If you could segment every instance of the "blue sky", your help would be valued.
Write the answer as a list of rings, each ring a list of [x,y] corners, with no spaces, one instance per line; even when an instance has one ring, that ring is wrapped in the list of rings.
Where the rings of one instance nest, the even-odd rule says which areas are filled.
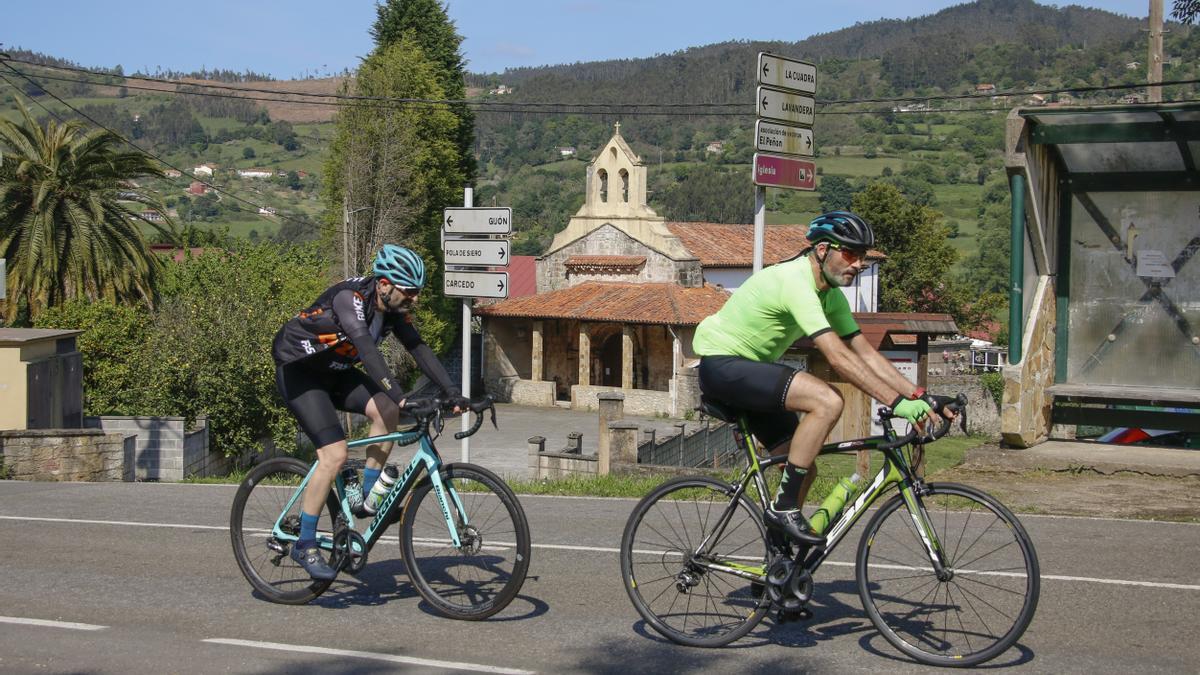
[[[157,68],[190,71],[203,67],[264,72],[281,79],[353,68],[372,46],[368,30],[374,18],[375,0],[205,0],[199,3],[176,0],[58,0],[6,0],[0,27],[0,44],[9,48],[17,46],[73,60],[86,66],[123,66],[127,72]],[[449,12],[464,40],[463,48],[471,72],[498,72],[506,68],[645,56],[730,40],[796,40],[874,19],[917,17],[961,3],[953,0],[841,0],[834,2],[691,0],[449,0]],[[1147,13],[1148,0],[1076,0],[1076,4],[1143,18]],[[1173,0],[1165,0],[1168,14]]]

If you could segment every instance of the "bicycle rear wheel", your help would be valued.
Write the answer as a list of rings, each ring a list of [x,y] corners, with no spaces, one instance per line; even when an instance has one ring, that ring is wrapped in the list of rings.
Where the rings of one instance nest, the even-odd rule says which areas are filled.
[[[970,667],[995,658],[1018,641],[1033,617],[1040,593],[1040,571],[1033,544],[1015,516],[992,497],[971,487],[946,483],[928,484],[928,493],[916,498],[942,551],[947,574],[941,579],[935,574],[917,525],[904,506],[903,495],[897,494],[884,504],[869,523],[859,544],[856,567],[860,597],[871,621],[892,645],[915,660],[928,665]]]
[[[239,487],[232,505],[230,521],[230,532],[235,558],[243,574],[253,587],[269,601],[284,604],[305,604],[323,593],[332,584],[331,580],[320,581],[312,579],[306,571],[290,558],[291,540],[279,540],[273,534],[273,527],[283,514],[282,529],[289,534],[298,535],[301,500],[298,496],[285,514],[285,509],[310,469],[309,465],[295,458],[281,457],[263,462],[250,471]],[[317,525],[318,536],[331,537],[339,507],[332,490]]]
[[[449,534],[446,516],[428,477],[415,488],[402,513],[401,549],[408,573],[421,596],[443,617],[465,620],[482,620],[505,608],[518,593],[525,579],[530,559],[530,540],[527,521],[519,501],[502,479],[484,468],[468,464],[452,464],[441,467],[441,478],[463,504],[460,512],[451,495],[447,495],[446,513],[456,526],[461,545],[455,548]]]
[[[769,608],[769,598],[762,590],[769,553],[761,512],[744,494],[736,502],[732,500],[730,485],[707,477],[684,477],[666,481],[640,501],[629,518],[623,534],[620,553],[622,575],[628,595],[642,618],[661,635],[679,644],[703,647],[723,646],[744,636],[759,623]]]

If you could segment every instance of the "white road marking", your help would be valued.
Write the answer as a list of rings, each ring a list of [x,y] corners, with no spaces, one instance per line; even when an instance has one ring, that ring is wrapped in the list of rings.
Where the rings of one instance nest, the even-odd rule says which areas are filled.
[[[298,652],[333,656],[358,658],[434,668],[441,668],[512,675],[531,675],[537,671],[524,670],[460,662],[444,661],[369,652],[300,645],[232,639],[214,638],[201,640],[202,642],[227,645],[284,651],[294,653]]]
[[[4,623],[36,626],[88,631],[96,631],[108,628],[107,626],[89,624],[73,622],[68,622],[18,617],[0,616],[0,623]]]
[[[0,520],[47,522],[78,524],[92,524],[116,526],[146,527],[197,530],[229,531],[227,526],[196,525],[173,523],[160,523],[58,518],[23,516],[8,516],[0,515]],[[1047,574],[1042,573],[1041,580],[1093,583],[1101,584],[1177,590],[1200,591],[1200,584],[1178,584],[1174,583]],[[597,553],[619,554],[619,548],[560,544],[542,544],[532,543],[531,548],[537,549]],[[822,565],[853,567],[855,563],[831,561],[826,560]],[[512,542],[488,542],[494,545],[511,547],[516,545]],[[383,536],[380,541],[397,542],[398,536]],[[652,551],[637,551],[641,553],[665,553]]]

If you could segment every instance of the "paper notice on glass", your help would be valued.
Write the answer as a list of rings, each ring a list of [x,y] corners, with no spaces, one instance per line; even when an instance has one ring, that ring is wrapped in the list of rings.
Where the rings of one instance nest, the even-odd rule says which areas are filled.
[[[1136,275],[1140,277],[1153,278],[1174,278],[1176,273],[1161,251],[1144,249],[1137,251]]]

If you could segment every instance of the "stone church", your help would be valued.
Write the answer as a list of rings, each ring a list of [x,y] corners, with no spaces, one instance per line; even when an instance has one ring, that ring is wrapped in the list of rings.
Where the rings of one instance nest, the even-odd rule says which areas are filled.
[[[537,294],[475,308],[483,329],[482,375],[487,391],[503,401],[540,406],[566,405],[592,410],[600,392],[619,391],[625,395],[625,410],[633,414],[664,414],[679,418],[698,404],[699,395],[691,343],[697,324],[722,306],[731,291],[752,272],[753,225],[668,222],[647,205],[647,169],[620,134],[618,123],[616,132],[587,168],[585,203],[536,261]],[[768,265],[792,258],[807,246],[804,225],[781,225],[766,228],[763,261]],[[872,252],[872,263],[852,287],[843,289],[856,312],[874,312],[880,254]],[[799,367],[808,366],[801,344],[798,352],[784,357]],[[895,326],[875,331],[878,345]]]

